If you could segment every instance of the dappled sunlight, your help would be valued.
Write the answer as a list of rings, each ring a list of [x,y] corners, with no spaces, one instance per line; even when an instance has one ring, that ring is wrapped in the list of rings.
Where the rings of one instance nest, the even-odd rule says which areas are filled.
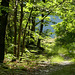
[[[75,1],[73,0],[0,0],[0,75],[74,75],[75,73]]]

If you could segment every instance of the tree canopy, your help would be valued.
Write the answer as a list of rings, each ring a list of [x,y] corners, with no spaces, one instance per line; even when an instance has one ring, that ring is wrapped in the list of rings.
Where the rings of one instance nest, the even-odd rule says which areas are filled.
[[[44,47],[43,49],[41,45],[41,40],[46,38],[45,37],[45,36],[50,37],[50,35],[53,33],[48,34],[49,32],[49,31],[45,33],[43,33],[43,26],[45,26],[49,23],[47,22],[51,22],[55,24],[55,22],[54,22],[49,18],[52,18],[48,15],[59,16],[63,21],[53,26],[55,30],[56,35],[56,39],[57,37],[63,45],[64,44],[75,42],[75,37],[74,39],[75,35],[75,1],[73,0],[9,0],[11,1],[7,0],[0,0],[0,42],[1,40],[0,47],[0,62],[3,62],[4,58],[4,52],[9,53],[13,53],[15,57],[19,58],[19,56],[22,56],[25,52],[26,48],[31,48],[31,46],[37,46],[35,47],[41,49],[38,53],[39,55],[39,53],[44,51]],[[40,25],[40,26],[38,29],[37,26],[39,23]],[[69,42],[68,40],[69,38]]]

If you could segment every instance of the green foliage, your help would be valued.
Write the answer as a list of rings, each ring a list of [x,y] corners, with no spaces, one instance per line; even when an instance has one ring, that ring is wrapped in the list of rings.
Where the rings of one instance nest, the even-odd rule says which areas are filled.
[[[60,56],[59,56],[55,55],[57,56],[52,56],[50,62],[53,63],[60,63],[65,60],[64,59],[64,58]]]
[[[75,10],[75,6],[69,2],[67,0],[63,5],[65,6],[61,6],[61,8],[57,10],[60,10],[56,12],[59,13],[57,12],[61,13],[60,17],[61,16],[60,18],[64,21],[63,22],[56,24],[58,25],[53,26],[55,30],[55,32],[58,38],[57,40],[61,42],[62,44],[66,44],[71,43],[75,41],[75,37],[74,39],[75,35],[75,24],[74,26],[75,22],[74,24],[75,20],[74,18],[75,16],[74,12]],[[66,4],[66,2],[67,2],[67,3]],[[69,41],[68,42],[68,40],[69,40]]]
[[[75,40],[75,6],[73,2],[71,1],[73,0],[64,0],[66,1],[60,0],[46,0],[45,3],[43,1],[37,0],[33,1],[35,0],[27,0],[22,3],[24,3],[23,6],[23,20],[21,30],[22,28],[21,33],[21,37],[20,41],[21,39],[20,46],[20,52],[19,50],[20,54],[21,54],[23,43],[23,41],[25,42],[24,47],[24,55],[23,53],[22,57],[20,55],[20,59],[21,58],[23,58],[22,61],[23,63],[26,59],[27,61],[27,65],[32,63],[30,62],[33,61],[37,60],[37,62],[40,61],[47,61],[48,57],[51,57],[51,62],[59,62],[63,61],[63,59],[61,55],[65,55],[67,56],[74,57],[75,49],[75,42],[74,44]],[[15,1],[13,1],[13,5],[12,6],[12,1],[10,1],[9,9],[5,7],[1,6],[0,7],[1,11],[0,9],[0,16],[2,16],[1,10],[3,10],[7,12],[9,12],[8,21],[8,25],[6,31],[6,38],[5,42],[7,53],[12,53],[10,54],[5,55],[5,59],[6,58],[10,60],[13,60],[11,59],[15,58],[13,55],[14,50],[13,52],[15,45],[17,49],[18,41],[17,43],[18,39],[19,27],[21,19],[20,18],[21,14],[20,16],[21,10],[20,2],[19,0],[17,11],[17,16],[16,29],[17,27],[16,33],[17,31],[16,37],[17,41],[16,39],[16,45],[12,44],[14,43],[14,35],[15,31],[13,19],[15,15],[14,16],[15,10]],[[44,25],[42,26],[47,26],[49,23],[50,22],[57,25],[53,25],[53,27],[54,27],[57,38],[56,42],[54,43],[52,42],[54,42],[50,37],[51,34],[54,34],[50,31],[52,30],[47,29],[47,30],[41,33],[40,32],[39,28],[40,28],[41,23]],[[61,22],[57,24],[56,23],[56,22],[51,21],[51,17],[48,16],[51,15],[55,16],[60,16],[60,18],[64,21],[62,22]],[[44,49],[45,50],[43,50],[39,48],[37,48],[38,37],[41,41],[41,45],[39,46]],[[44,55],[37,55],[38,51],[39,52],[42,51],[41,53]],[[34,19],[35,23],[33,25],[32,20],[33,20],[32,17],[36,18]],[[32,26],[33,26],[36,28],[33,28],[36,30],[32,31]],[[24,37],[24,31],[25,33],[25,40],[23,40]],[[44,16],[43,18],[41,15],[42,13]],[[34,26],[37,26],[39,23],[39,27],[36,27]],[[33,66],[35,62],[33,62],[32,65]],[[22,69],[25,67],[19,67]],[[43,24],[41,21],[44,20]],[[37,22],[37,20],[38,18],[39,22]],[[54,19],[56,18],[54,17],[53,17]]]
[[[50,29],[46,29],[48,30],[44,30],[42,34],[42,37],[46,38],[44,37],[51,37],[49,36],[53,34]]]
[[[12,54],[6,54],[5,57],[7,60],[5,60],[9,62],[12,61],[12,59],[16,59],[16,57]]]

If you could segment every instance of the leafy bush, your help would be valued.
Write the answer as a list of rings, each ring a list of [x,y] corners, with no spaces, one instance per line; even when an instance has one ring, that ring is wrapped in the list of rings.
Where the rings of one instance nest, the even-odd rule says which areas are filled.
[[[50,61],[52,62],[50,63],[59,63],[65,60],[64,59],[64,58],[60,56],[55,56],[57,55],[53,56],[52,56]]]

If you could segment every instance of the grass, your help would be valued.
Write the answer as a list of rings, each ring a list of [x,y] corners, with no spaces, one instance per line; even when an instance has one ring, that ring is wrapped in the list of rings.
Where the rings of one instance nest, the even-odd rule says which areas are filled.
[[[64,68],[57,71],[53,71],[55,72],[48,74],[51,75],[75,75],[75,64],[71,65],[69,65],[62,67]]]
[[[53,55],[50,61],[51,63],[55,63],[53,62],[58,63],[62,63],[60,62],[64,61],[63,57],[56,55],[54,57]]]

